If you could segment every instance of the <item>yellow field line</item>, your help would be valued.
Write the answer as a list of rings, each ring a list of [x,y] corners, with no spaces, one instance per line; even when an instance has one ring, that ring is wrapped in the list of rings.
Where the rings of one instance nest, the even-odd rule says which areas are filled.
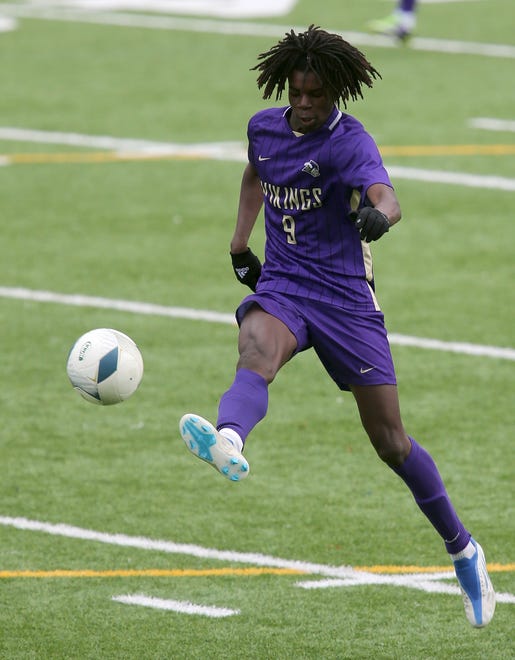
[[[171,160],[205,160],[208,155],[196,154],[189,154],[185,153],[181,154],[144,153],[132,152],[123,153],[113,152],[66,152],[62,153],[44,153],[0,154],[0,159],[4,159],[9,164],[35,164],[90,163],[144,161]]]
[[[129,569],[95,570],[86,569],[72,570],[6,570],[0,571],[0,579],[27,578],[100,578],[123,577],[184,577],[229,576],[287,575],[305,575],[307,571],[283,568],[250,567],[244,568],[190,569]],[[354,567],[358,571],[380,574],[400,574],[433,573],[448,572],[453,569],[449,566],[431,566],[427,567],[415,566],[376,565],[372,566]],[[515,563],[504,564],[492,563],[487,565],[490,573],[515,571]]]
[[[134,152],[108,152],[75,152],[53,153],[28,153],[0,154],[0,160],[5,164],[41,164],[102,163],[140,161],[180,160],[204,160],[212,156],[207,153],[156,153]],[[398,157],[431,156],[461,156],[484,155],[515,155],[515,144],[491,144],[489,145],[419,145],[397,146],[381,146],[380,150],[383,156]]]
[[[515,144],[491,144],[489,145],[422,145],[400,146],[383,146],[379,148],[383,156],[431,156],[454,155],[510,155],[515,154]]]

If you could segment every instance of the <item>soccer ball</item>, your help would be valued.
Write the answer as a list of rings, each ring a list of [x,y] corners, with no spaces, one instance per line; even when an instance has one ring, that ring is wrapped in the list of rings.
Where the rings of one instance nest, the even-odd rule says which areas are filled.
[[[112,405],[128,399],[137,389],[142,379],[144,370],[142,356],[136,344],[130,337],[114,329],[101,328],[89,331],[80,337],[71,348],[67,363],[67,374],[72,385],[87,401],[102,405]]]

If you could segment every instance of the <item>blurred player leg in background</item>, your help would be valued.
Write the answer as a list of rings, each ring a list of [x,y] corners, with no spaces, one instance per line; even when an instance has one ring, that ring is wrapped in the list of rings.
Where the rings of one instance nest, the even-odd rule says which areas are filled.
[[[391,15],[383,19],[372,21],[367,25],[372,32],[388,36],[392,36],[402,41],[408,39],[411,35],[416,25],[416,8],[417,0],[398,0],[396,9]]]

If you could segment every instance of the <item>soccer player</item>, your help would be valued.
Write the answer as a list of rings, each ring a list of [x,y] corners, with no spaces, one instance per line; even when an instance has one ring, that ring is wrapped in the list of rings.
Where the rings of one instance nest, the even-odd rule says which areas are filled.
[[[411,35],[416,25],[416,8],[417,0],[398,0],[395,11],[389,16],[383,19],[376,20],[369,23],[369,27],[371,31],[377,33],[395,37],[402,41],[407,40]]]
[[[257,83],[267,100],[275,90],[277,101],[287,86],[289,105],[262,110],[251,118],[248,127],[248,161],[242,179],[236,226],[229,249],[236,278],[255,292],[245,297],[237,309],[239,358],[234,381],[220,399],[216,426],[197,414],[185,414],[178,427],[189,451],[235,482],[249,475],[249,465],[242,452],[248,434],[267,413],[269,385],[283,365],[300,352],[312,348],[339,389],[352,391],[365,430],[379,457],[405,482],[419,506],[443,540],[452,559],[463,594],[467,619],[476,628],[489,624],[495,610],[495,594],[487,572],[483,551],[461,522],[449,498],[437,468],[429,453],[406,433],[400,415],[396,378],[382,312],[375,296],[370,243],[383,237],[401,217],[399,203],[374,141],[359,121],[337,107],[362,96],[362,86],[371,87],[379,74],[360,51],[336,35],[311,25],[306,32],[291,32],[259,58]],[[266,230],[265,260],[262,266],[247,244],[263,204]]]

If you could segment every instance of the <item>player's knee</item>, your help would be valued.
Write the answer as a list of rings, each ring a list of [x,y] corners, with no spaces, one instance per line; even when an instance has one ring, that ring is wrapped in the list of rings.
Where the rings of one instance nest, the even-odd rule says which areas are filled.
[[[241,352],[237,366],[238,369],[244,368],[255,372],[262,376],[269,385],[273,381],[277,373],[277,369],[272,361],[263,356],[262,352],[255,349],[248,348]]]
[[[238,368],[246,368],[260,374],[269,384],[273,381],[278,372],[284,363],[290,358],[292,350],[289,346],[284,346],[278,338],[273,336],[265,340],[248,332],[243,341],[240,337]]]
[[[383,434],[370,439],[380,459],[391,467],[398,467],[404,462],[408,455],[411,447],[408,437],[404,433],[400,434]]]

